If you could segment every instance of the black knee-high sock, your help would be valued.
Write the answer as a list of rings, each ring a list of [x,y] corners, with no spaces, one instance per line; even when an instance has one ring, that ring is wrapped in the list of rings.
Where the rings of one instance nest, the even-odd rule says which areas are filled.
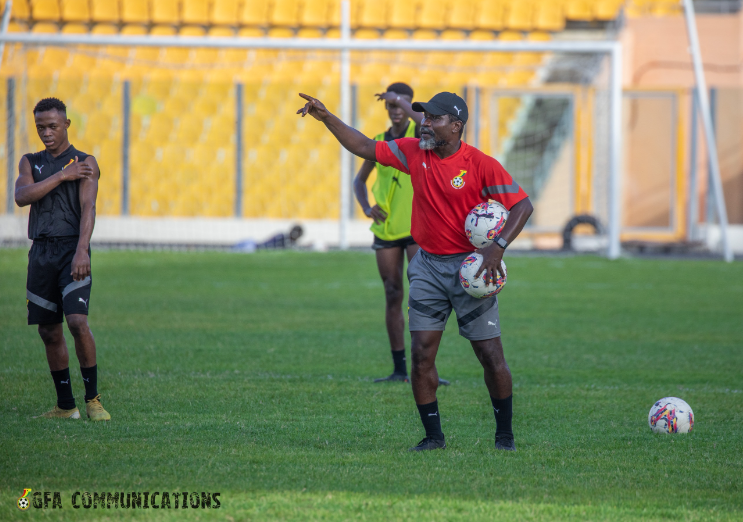
[[[407,375],[407,370],[405,354],[405,349],[398,351],[391,351],[394,364],[394,374]]]
[[[496,423],[496,436],[504,435],[503,436],[513,437],[512,426],[512,395],[504,399],[496,399],[491,396],[491,401],[494,411]]]
[[[83,380],[85,387],[85,402],[90,401],[98,395],[97,388],[97,365],[87,368],[80,367]]]
[[[433,439],[444,440],[444,435],[442,431],[437,401],[431,403],[417,406],[420,416],[426,432],[426,436]]]
[[[67,410],[73,409],[76,407],[71,385],[69,368],[50,372],[53,379],[57,395],[57,404],[59,408]]]

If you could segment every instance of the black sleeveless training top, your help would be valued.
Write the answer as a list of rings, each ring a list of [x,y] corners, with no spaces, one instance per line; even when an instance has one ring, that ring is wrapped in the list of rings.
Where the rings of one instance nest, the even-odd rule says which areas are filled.
[[[63,182],[38,201],[31,204],[28,233],[28,237],[33,240],[41,238],[53,237],[80,236],[81,207],[79,197],[79,188],[80,180],[63,181]],[[89,155],[75,149],[72,145],[56,158],[46,151],[37,152],[24,155],[30,163],[33,175],[34,182],[40,182],[61,170],[77,157],[79,161],[84,161]]]

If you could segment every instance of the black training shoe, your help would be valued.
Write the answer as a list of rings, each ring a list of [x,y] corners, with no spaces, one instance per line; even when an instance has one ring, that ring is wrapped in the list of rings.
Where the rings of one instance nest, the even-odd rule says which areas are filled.
[[[451,384],[450,381],[444,380],[446,379],[439,378],[439,385],[448,386]]]
[[[394,373],[386,377],[376,379],[372,382],[376,383],[383,382],[410,382],[408,375]]]
[[[514,438],[508,436],[503,435],[499,436],[496,436],[495,441],[495,449],[498,450],[512,451],[516,451],[516,448]]]
[[[422,451],[440,449],[445,449],[446,445],[445,440],[441,439],[442,440],[426,437],[418,443],[418,445],[409,449],[409,451]]]

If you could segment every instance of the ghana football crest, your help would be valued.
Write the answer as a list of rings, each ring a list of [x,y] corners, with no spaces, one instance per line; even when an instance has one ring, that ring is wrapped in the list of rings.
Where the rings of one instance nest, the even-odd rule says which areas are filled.
[[[465,170],[461,170],[460,173],[451,180],[451,184],[455,189],[459,189],[463,187],[465,184],[465,180],[463,179],[464,175],[468,172]]]

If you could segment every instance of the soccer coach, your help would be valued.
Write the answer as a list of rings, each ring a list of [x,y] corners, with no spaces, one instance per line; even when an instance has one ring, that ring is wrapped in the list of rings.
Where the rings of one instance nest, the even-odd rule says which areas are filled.
[[[516,450],[512,428],[512,381],[501,343],[497,298],[480,300],[466,294],[459,283],[458,273],[460,264],[473,249],[464,232],[464,220],[469,211],[479,203],[494,199],[511,211],[503,229],[492,245],[481,250],[484,259],[480,272],[485,271],[486,282],[493,283],[497,272],[501,273],[501,260],[506,247],[518,236],[534,209],[527,195],[496,160],[460,140],[468,117],[468,109],[463,99],[455,94],[443,92],[436,95],[427,103],[413,103],[413,110],[424,113],[419,138],[403,138],[388,142],[369,139],[330,113],[320,101],[305,94],[299,94],[308,102],[296,114],[310,115],[324,124],[347,150],[362,158],[395,168],[410,175],[414,191],[411,225],[412,236],[421,248],[408,267],[409,289],[409,327],[412,338],[412,384],[414,397],[427,435],[412,451],[446,448],[436,397],[438,381],[435,359],[445,326],[452,309],[456,312],[460,335],[468,339],[484,370],[484,379],[490,394],[496,421],[495,448],[499,450]]]

